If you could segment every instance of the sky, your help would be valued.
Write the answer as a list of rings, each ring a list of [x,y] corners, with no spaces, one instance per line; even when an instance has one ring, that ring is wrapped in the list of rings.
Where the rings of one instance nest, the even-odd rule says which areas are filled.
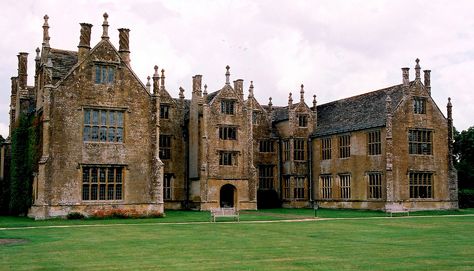
[[[104,11],[109,15],[109,37],[118,49],[118,28],[130,28],[131,67],[145,84],[146,77],[153,74],[154,64],[166,70],[166,88],[176,98],[180,87],[184,87],[187,99],[191,97],[192,75],[201,74],[209,92],[220,89],[225,83],[225,66],[230,65],[231,80],[244,79],[244,90],[248,91],[249,83],[253,80],[255,96],[261,104],[267,104],[270,96],[274,105],[287,105],[289,92],[298,100],[301,83],[305,86],[306,103],[311,104],[313,94],[317,96],[318,105],[329,102],[402,83],[401,67],[410,67],[410,80],[414,79],[415,58],[420,58],[421,69],[431,69],[432,96],[445,115],[448,96],[452,98],[454,125],[460,131],[474,125],[474,19],[474,1],[338,1],[228,0],[210,1],[102,0],[65,1],[43,0],[2,0],[0,15],[1,38],[0,43],[0,133],[5,138],[8,134],[10,91],[10,78],[17,75],[17,52],[28,52],[29,85],[33,85],[35,49],[41,47],[43,18],[46,13],[49,17],[50,47],[77,51],[81,22],[93,24],[91,46],[100,41]]]

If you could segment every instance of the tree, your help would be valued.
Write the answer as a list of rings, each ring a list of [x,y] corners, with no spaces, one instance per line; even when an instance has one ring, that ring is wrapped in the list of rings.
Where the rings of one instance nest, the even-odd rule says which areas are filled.
[[[459,132],[455,130],[454,141],[454,153],[456,158],[455,161],[455,166],[458,171],[458,180],[459,188],[474,188],[474,126],[459,133]]]

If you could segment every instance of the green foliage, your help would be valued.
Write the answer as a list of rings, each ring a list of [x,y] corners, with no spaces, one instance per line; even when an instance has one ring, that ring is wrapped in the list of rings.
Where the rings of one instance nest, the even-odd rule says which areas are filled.
[[[26,215],[29,207],[31,206],[32,200],[32,186],[34,167],[38,158],[37,146],[38,140],[37,134],[38,130],[38,126],[35,121],[35,117],[21,114],[19,120],[17,128],[13,130],[11,141],[11,166],[10,170],[11,174],[10,183],[10,195],[9,210],[11,214],[18,215]]]
[[[455,131],[454,141],[454,153],[456,157],[455,166],[458,171],[458,179],[460,188],[474,188],[474,126],[468,129],[461,132]]]
[[[0,144],[5,142],[5,140],[1,134],[0,137]]]
[[[473,208],[474,206],[474,189],[460,189],[459,192],[459,207],[462,208]]]

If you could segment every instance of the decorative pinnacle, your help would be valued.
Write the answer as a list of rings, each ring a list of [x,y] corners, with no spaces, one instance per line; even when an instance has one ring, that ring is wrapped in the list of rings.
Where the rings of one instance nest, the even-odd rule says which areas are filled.
[[[184,93],[184,89],[181,87],[179,87],[179,97],[180,99],[184,99],[185,98]]]
[[[163,68],[161,71],[161,88],[164,89],[165,87],[165,71]]]
[[[304,101],[304,86],[305,85],[301,84],[300,97],[300,101]]]
[[[251,81],[249,89],[249,93],[248,97],[253,97],[254,96],[253,89],[254,91],[253,81]]]
[[[289,94],[288,103],[291,105],[293,101],[292,97],[292,93],[290,92]]]
[[[158,68],[157,64],[156,66],[155,64],[154,69],[155,71],[153,75],[154,79],[156,77],[159,77]]]
[[[230,85],[230,71],[229,73],[230,68],[228,64],[226,67],[226,74],[225,72],[226,80],[226,85]]]
[[[316,105],[317,102],[316,97],[318,96],[314,95],[313,96],[313,105]]]
[[[48,21],[49,17],[50,16],[46,15],[42,18],[44,18],[43,31],[43,46],[49,47],[49,42],[50,38],[49,33],[49,26]]]
[[[418,58],[414,61],[416,62],[415,69],[415,76],[416,78],[414,79],[419,79],[420,77],[420,70],[421,68],[419,64],[420,60]]]
[[[36,49],[36,59],[40,59],[40,50],[38,46]]]
[[[268,106],[270,106],[271,108],[272,104],[272,97],[269,97],[269,101]]]
[[[451,107],[452,107],[451,99],[452,98],[448,97],[448,105],[446,106]]]
[[[107,13],[105,13],[103,14],[104,20],[102,25],[103,27],[103,33],[101,38],[104,39],[109,39],[108,33],[108,29],[109,25],[107,19],[109,17]]]
[[[208,95],[207,88],[207,84],[205,84],[204,87],[203,95]]]
[[[146,86],[148,87],[151,86],[150,81],[151,77],[149,76],[147,76],[147,82]]]

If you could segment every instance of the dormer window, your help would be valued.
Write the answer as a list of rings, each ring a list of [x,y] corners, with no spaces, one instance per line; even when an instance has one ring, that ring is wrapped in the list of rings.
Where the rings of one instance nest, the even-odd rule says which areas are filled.
[[[235,101],[231,100],[222,100],[221,103],[221,113],[228,115],[234,115],[235,109]]]
[[[308,123],[308,116],[306,115],[298,115],[298,123],[299,127],[307,127]]]
[[[414,97],[414,113],[417,114],[426,114],[426,99],[421,97]]]
[[[95,83],[98,84],[110,84],[114,82],[115,74],[115,67],[113,66],[100,64],[96,64],[95,67]]]

